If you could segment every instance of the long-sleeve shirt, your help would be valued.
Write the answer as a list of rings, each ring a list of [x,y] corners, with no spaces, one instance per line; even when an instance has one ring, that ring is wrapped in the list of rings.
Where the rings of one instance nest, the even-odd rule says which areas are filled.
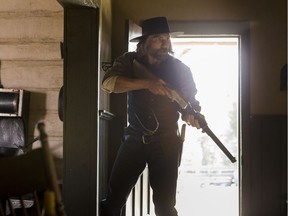
[[[179,111],[182,111],[177,103],[172,101],[167,97],[153,94],[147,88],[142,90],[128,91],[128,121],[131,126],[137,130],[148,134],[177,128],[177,122],[179,118]],[[199,102],[195,98],[197,91],[193,77],[190,68],[188,67],[179,60],[171,56],[169,56],[166,60],[156,67],[145,62],[137,59],[141,63],[157,77],[163,80],[168,84],[169,88],[175,89],[186,101],[191,103],[195,109],[200,110]],[[105,75],[102,82],[103,83],[109,78],[117,76],[122,76],[130,78],[137,78],[134,70],[133,69],[133,61],[137,55],[135,52],[128,52],[117,58],[114,62],[112,67]]]

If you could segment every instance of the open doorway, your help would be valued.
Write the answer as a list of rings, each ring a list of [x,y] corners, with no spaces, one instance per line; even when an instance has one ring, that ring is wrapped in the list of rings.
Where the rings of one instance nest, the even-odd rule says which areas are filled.
[[[202,107],[202,112],[205,116],[210,128],[226,147],[237,159],[239,148],[239,105],[239,38],[235,36],[230,36],[223,37],[217,36],[202,37],[171,38],[175,58],[179,59],[191,68],[198,91],[197,98],[200,102]],[[239,177],[239,162],[232,163],[218,147],[209,136],[194,128],[190,127],[186,127],[186,136],[183,148],[182,162],[179,171],[179,176],[177,192],[177,209],[180,215],[197,215],[206,216],[210,215],[233,216],[239,216],[239,200],[240,194]],[[143,210],[148,209],[149,215],[154,216],[154,207],[151,199],[146,199],[154,193],[142,185],[146,183],[147,169],[136,185],[128,200],[126,215],[146,215]],[[130,43],[129,50],[135,49],[135,43]],[[179,121],[179,129],[184,122]]]
[[[239,37],[206,37],[202,36],[199,37],[172,38],[173,48],[176,57],[182,61],[191,68],[198,91],[197,98],[200,102],[202,109],[201,113],[205,115],[207,121],[210,128],[234,156],[237,156],[239,147],[238,126],[239,113],[238,109],[239,105]],[[206,216],[210,215],[233,216],[239,216],[239,183],[238,172],[239,174],[238,162],[232,163],[209,137],[200,131],[190,127],[186,127],[186,136],[183,148],[183,152],[181,164],[179,171],[179,176],[177,194],[177,208],[180,215],[197,215]],[[179,122],[180,127],[184,122]]]

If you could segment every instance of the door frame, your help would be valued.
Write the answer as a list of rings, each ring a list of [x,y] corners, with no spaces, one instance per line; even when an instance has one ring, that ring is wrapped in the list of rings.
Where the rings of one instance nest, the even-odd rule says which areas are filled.
[[[169,21],[171,32],[181,32],[181,34],[185,35],[201,37],[201,35],[210,36],[235,36],[239,37],[239,108],[239,120],[238,118],[239,126],[239,152],[237,157],[239,165],[239,215],[248,215],[249,209],[249,197],[251,197],[249,193],[250,184],[249,177],[250,170],[249,166],[244,166],[243,160],[245,164],[249,164],[251,151],[249,151],[249,129],[250,107],[249,64],[249,42],[250,30],[248,22],[239,22],[195,21]]]
[[[239,37],[239,107],[238,107],[240,115],[238,120],[239,124],[239,152],[237,157],[239,165],[239,215],[249,215],[250,201],[251,194],[249,189],[251,185],[250,177],[251,169],[249,165],[253,159],[249,143],[250,131],[250,94],[249,63],[250,29],[249,22],[237,21],[184,21],[176,21],[170,20],[169,24],[171,32],[180,32],[185,35],[201,37],[201,35],[221,36],[235,36]],[[127,49],[128,52],[129,44],[129,40],[136,35],[139,30],[137,25],[127,19],[126,25]],[[132,31],[129,27],[133,26],[135,31]]]

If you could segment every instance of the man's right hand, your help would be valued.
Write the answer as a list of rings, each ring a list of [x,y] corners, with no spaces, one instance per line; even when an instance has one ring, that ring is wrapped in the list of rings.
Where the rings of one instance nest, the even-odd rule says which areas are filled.
[[[172,98],[171,97],[170,91],[165,82],[161,79],[152,79],[148,81],[148,85],[147,89],[154,94],[158,95],[167,96],[168,98]]]

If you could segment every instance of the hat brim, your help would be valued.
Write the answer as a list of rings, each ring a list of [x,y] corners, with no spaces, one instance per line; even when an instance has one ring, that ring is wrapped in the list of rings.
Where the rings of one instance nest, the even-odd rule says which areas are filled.
[[[149,35],[144,35],[140,36],[130,39],[130,42],[138,42],[142,39],[144,39],[144,38],[155,34],[147,34]],[[183,32],[171,32],[167,34],[170,34],[171,37],[176,37],[180,35],[182,35],[185,33]],[[161,34],[160,32],[159,34]]]
[[[150,35],[144,35],[140,36],[130,39],[130,42],[138,42],[142,39],[149,36]]]

